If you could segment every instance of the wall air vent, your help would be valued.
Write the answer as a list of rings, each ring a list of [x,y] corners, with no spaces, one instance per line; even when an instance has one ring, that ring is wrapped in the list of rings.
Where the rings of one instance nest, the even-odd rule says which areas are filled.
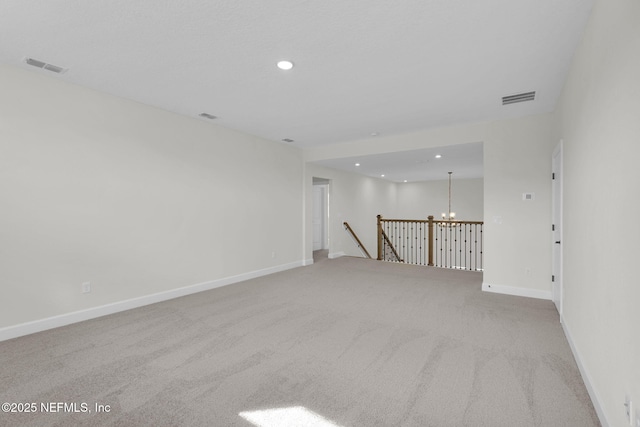
[[[67,69],[51,64],[31,58],[25,58],[24,62],[32,66],[50,71],[56,73],[60,74],[65,72],[68,70]]]
[[[217,118],[218,117],[207,113],[200,113],[199,116],[207,119],[211,119],[212,120]]]
[[[534,91],[532,92],[522,93],[514,95],[502,97],[502,105],[506,105],[516,103],[530,101],[534,101],[536,92]]]

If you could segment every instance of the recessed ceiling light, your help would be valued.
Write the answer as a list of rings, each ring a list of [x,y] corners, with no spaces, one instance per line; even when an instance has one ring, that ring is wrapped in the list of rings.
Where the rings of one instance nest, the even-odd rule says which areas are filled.
[[[360,163],[355,163],[355,166],[358,167],[360,166]]]
[[[294,65],[293,62],[286,60],[282,60],[277,63],[277,67],[282,70],[290,70],[292,69]]]
[[[438,154],[434,156],[436,157],[434,158],[438,159],[442,158],[442,155]]]
[[[406,183],[409,181],[405,180],[402,182]]]
[[[382,177],[385,177],[385,175],[383,174],[379,175]]]

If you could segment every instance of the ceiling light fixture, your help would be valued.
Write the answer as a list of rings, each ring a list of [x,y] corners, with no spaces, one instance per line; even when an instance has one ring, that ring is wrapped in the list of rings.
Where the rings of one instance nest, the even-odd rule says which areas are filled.
[[[385,175],[383,174],[379,175],[382,177],[385,177]]]
[[[360,166],[360,163],[355,163],[355,166],[358,167]]]
[[[405,180],[402,182],[406,183],[409,181]]]
[[[286,60],[282,60],[278,62],[277,63],[277,67],[282,70],[290,70],[292,69],[294,65],[293,62]]]
[[[452,172],[448,172],[449,177],[448,180],[448,214],[442,213],[442,221],[446,222],[439,222],[438,225],[442,227],[442,226],[451,227],[455,227],[458,225],[454,221],[455,216],[455,212],[451,212],[451,184]]]
[[[438,159],[442,158],[442,155],[438,154],[434,156],[437,160]]]

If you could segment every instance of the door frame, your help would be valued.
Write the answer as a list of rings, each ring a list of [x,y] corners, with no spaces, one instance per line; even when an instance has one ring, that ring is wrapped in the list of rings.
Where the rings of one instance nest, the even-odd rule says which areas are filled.
[[[552,229],[551,233],[552,257],[552,299],[559,313],[561,323],[563,318],[563,301],[564,297],[563,280],[563,140],[561,139],[552,154],[552,211],[551,215]]]

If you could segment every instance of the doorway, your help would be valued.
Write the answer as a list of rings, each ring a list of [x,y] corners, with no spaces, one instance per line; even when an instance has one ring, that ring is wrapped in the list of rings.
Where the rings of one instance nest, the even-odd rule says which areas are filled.
[[[329,246],[329,232],[328,228],[329,220],[329,180],[320,178],[313,177],[313,198],[312,219],[313,241],[313,251],[328,250]]]
[[[562,162],[563,144],[562,139],[552,154],[552,299],[555,304],[562,322],[563,306],[562,257],[562,203],[563,199],[562,190]]]

